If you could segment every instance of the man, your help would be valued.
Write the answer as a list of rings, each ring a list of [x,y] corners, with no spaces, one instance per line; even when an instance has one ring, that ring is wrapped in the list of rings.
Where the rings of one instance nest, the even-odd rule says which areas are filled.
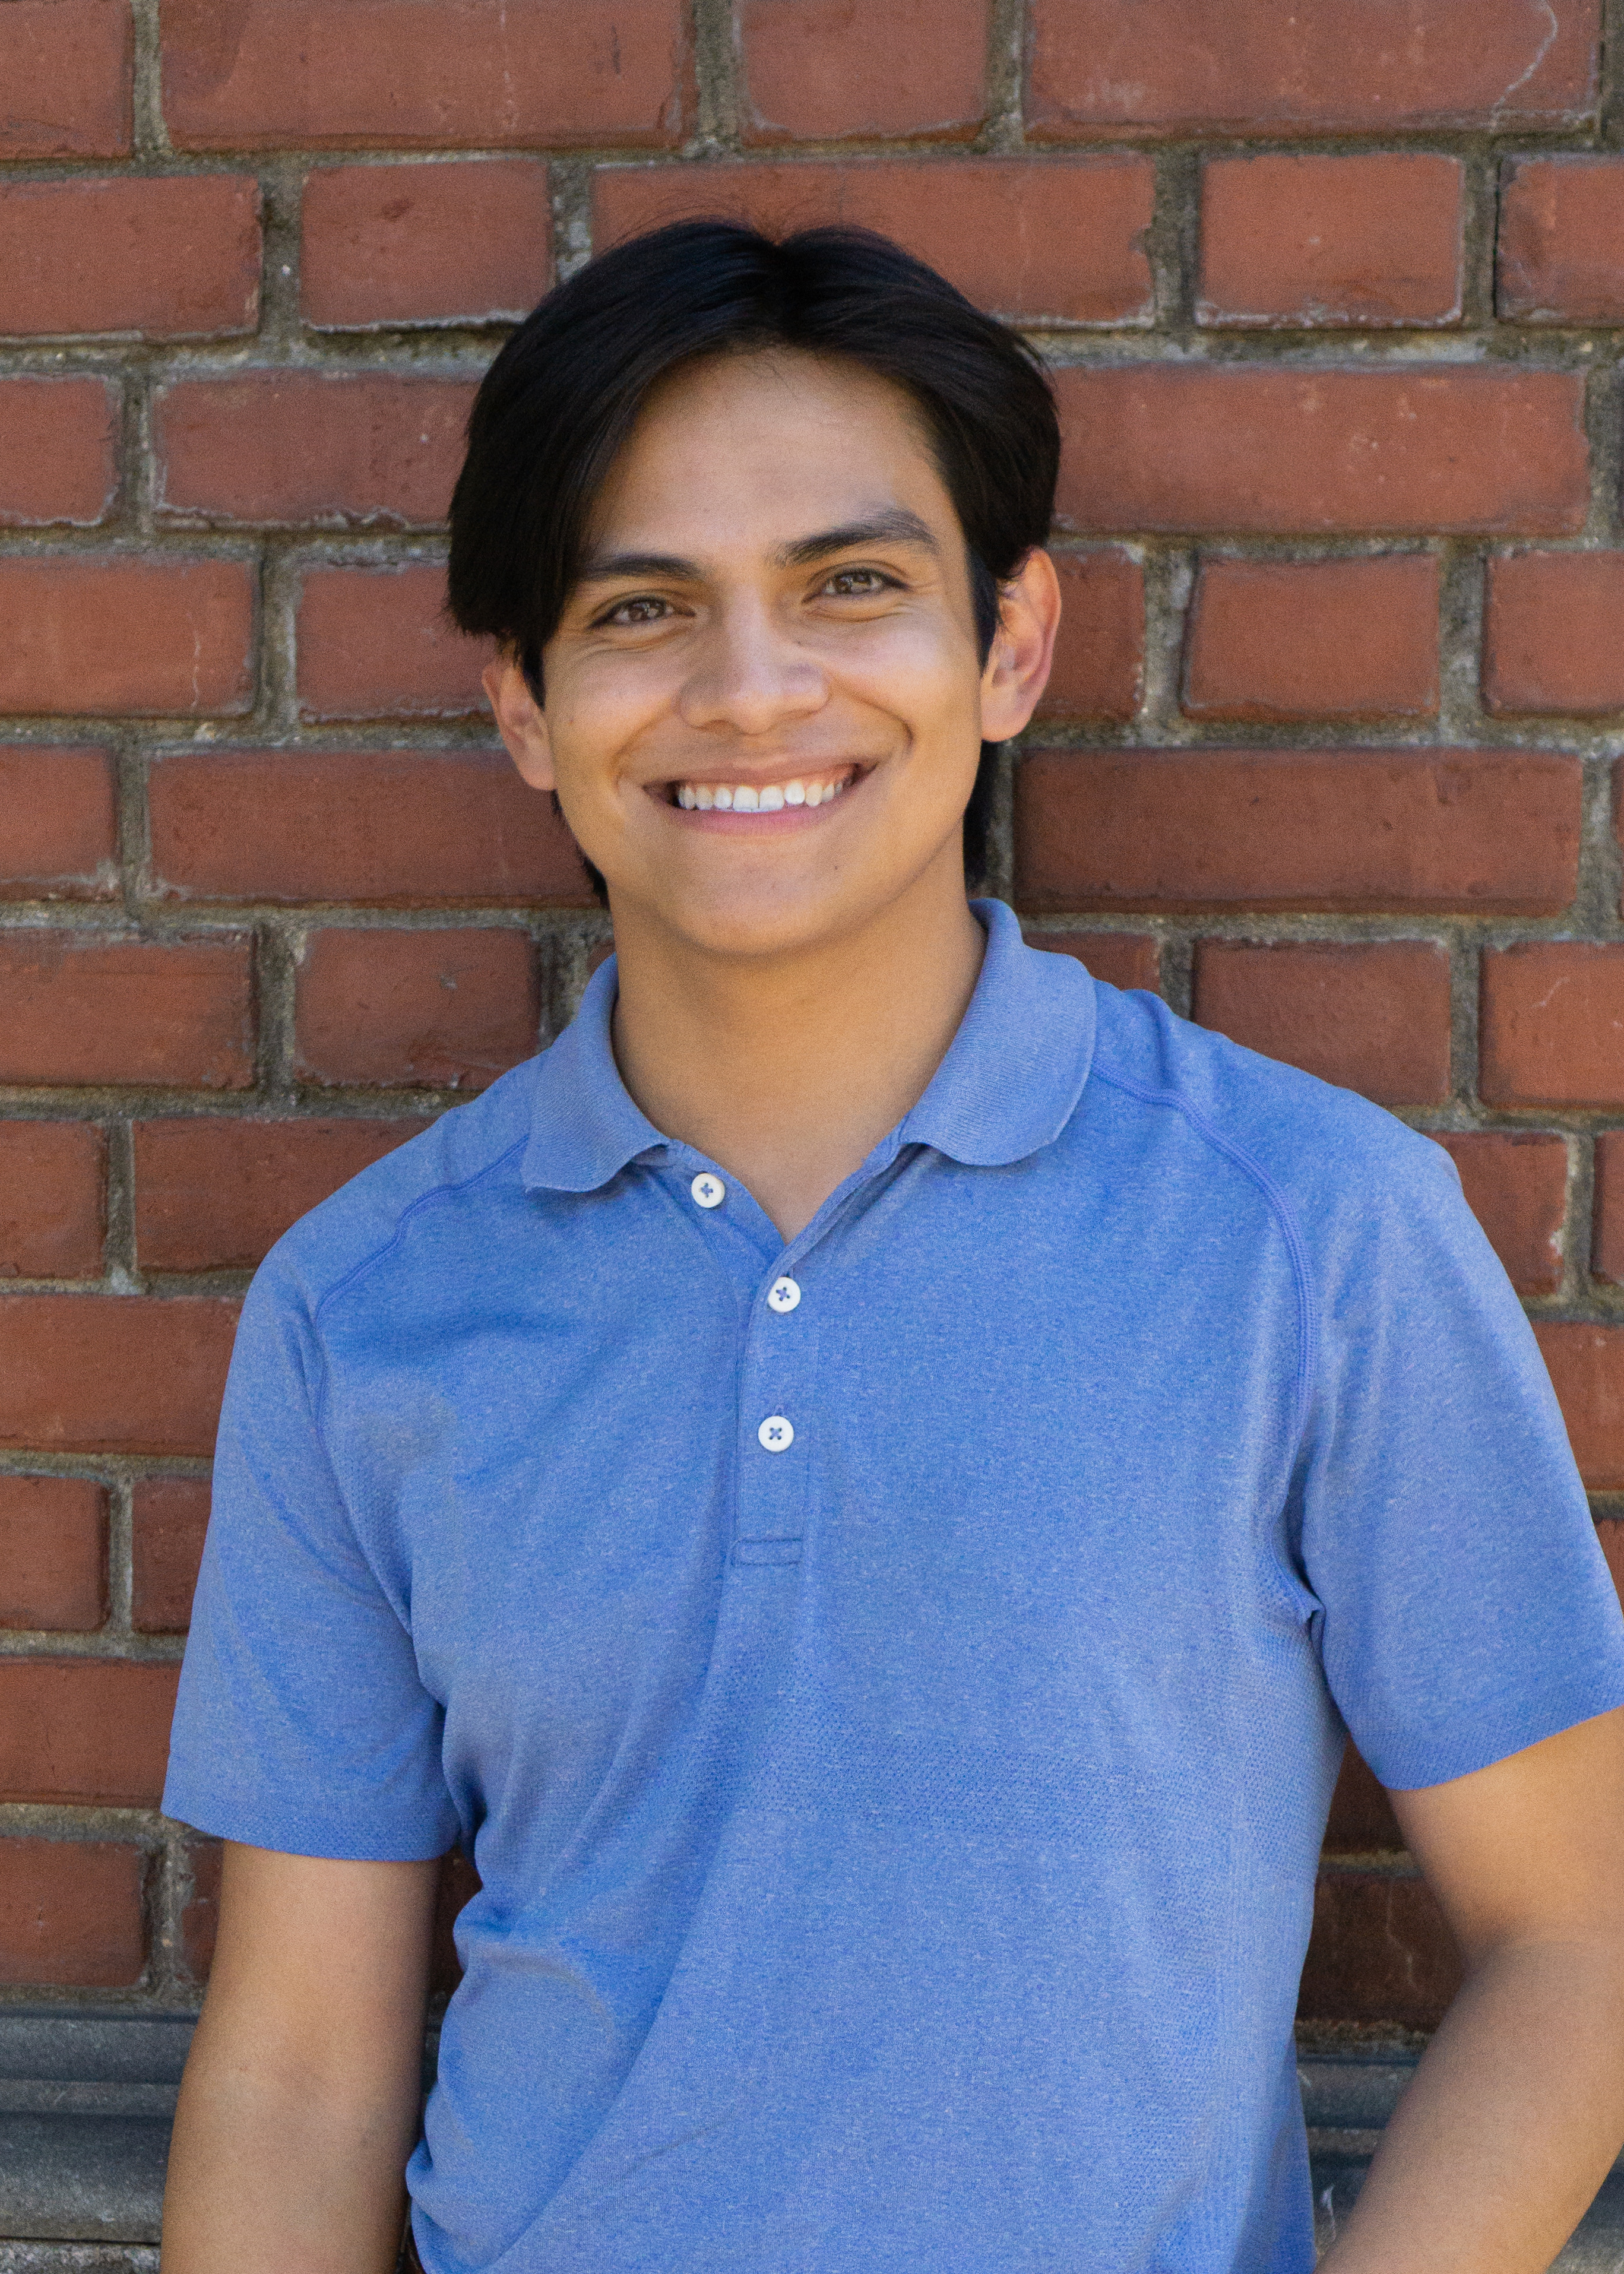
[[[1318,1847],[1346,1728],[1379,1773],[1461,1943],[1467,1976],[1329,2260],[1339,2274],[1534,2274],[1559,2248],[1624,2140],[1624,1631],[1530,1334],[1440,1149],[1361,1101],[1246,1053],[1023,943],[1007,909],[965,894],[987,827],[988,750],[1025,727],[1045,681],[1059,607],[1045,539],[1058,450],[1047,387],[1019,341],[879,239],[690,224],[610,253],[545,300],[486,378],[453,513],[452,606],[502,648],[485,684],[517,767],[560,808],[613,907],[618,950],[558,1043],[317,1209],[272,1255],[246,1305],[165,1806],[228,1841],[219,1957],[181,2099],[165,2230],[165,2274],[371,2274],[393,2263],[407,2157],[417,2248],[428,2272],[1302,2274],[1314,2255],[1290,2026]],[[417,2081],[435,1860],[459,1834],[481,1871],[421,2136]]]

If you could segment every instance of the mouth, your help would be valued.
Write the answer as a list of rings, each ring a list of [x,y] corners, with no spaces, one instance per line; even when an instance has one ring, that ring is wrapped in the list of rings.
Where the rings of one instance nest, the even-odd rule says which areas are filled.
[[[667,805],[687,812],[749,815],[780,814],[789,810],[812,811],[841,797],[868,770],[854,762],[769,782],[754,782],[697,778],[681,779],[654,786],[655,793]]]

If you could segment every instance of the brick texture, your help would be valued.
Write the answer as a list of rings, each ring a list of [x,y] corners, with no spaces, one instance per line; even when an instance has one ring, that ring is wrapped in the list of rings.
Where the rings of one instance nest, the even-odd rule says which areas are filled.
[[[131,150],[133,25],[126,0],[9,0],[0,11],[0,159],[31,160],[118,156]]]
[[[736,0],[746,140],[813,140],[902,136],[960,139],[974,132],[985,114],[989,0],[891,0],[879,10],[843,0]]]
[[[1402,1855],[1406,1849],[1387,1795],[1350,1742],[1347,1744],[1329,1811],[1323,1849],[1329,1855]]]
[[[105,1133],[94,1123],[0,1120],[0,1278],[76,1279],[98,1276],[102,1269],[106,1157]]]
[[[99,749],[0,748],[0,900],[100,899],[117,891],[117,837],[113,768],[109,754]]]
[[[1184,708],[1192,717],[1260,723],[1321,718],[1372,720],[1432,716],[1439,705],[1439,579],[1437,561],[1426,555],[1295,562],[1219,558],[1203,562],[1189,622]]]
[[[0,617],[8,631],[0,649],[0,713],[143,717],[244,713],[251,708],[253,677],[253,581],[247,564],[233,560],[41,555],[0,558]]]
[[[1201,256],[1196,316],[1204,325],[1380,326],[1450,324],[1461,314],[1463,175],[1460,161],[1431,153],[1390,153],[1379,155],[1269,155],[1210,161],[1203,170],[1201,202]]]
[[[1108,932],[1057,931],[1039,927],[1026,929],[1026,936],[1031,945],[1046,951],[1070,953],[1079,958],[1095,978],[1117,988],[1156,990],[1160,981],[1160,945],[1152,935]]]
[[[161,1795],[178,1668],[171,1664],[124,1663],[77,1657],[0,1659],[0,1800],[94,1803],[152,1808]]]
[[[195,1983],[206,1982],[210,1972],[216,1938],[222,1875],[222,1845],[218,1840],[194,1837],[185,1843],[192,1891],[183,1908],[181,1918],[181,1979]]]
[[[97,1483],[79,1478],[0,1474],[0,1627],[56,1631],[90,1631],[102,1625],[108,1610],[107,1563],[108,1528],[105,1491]]]
[[[1567,1142],[1558,1134],[1481,1133],[1441,1135],[1438,1141],[1454,1159],[1466,1197],[1515,1285],[1524,1294],[1541,1296],[1557,1293],[1561,1284],[1568,1161]]]
[[[1560,1404],[1580,1472],[1588,1487],[1598,1493],[1624,1490],[1624,1328],[1575,1321],[1536,1321],[1535,1331]]]
[[[1624,550],[1568,553],[1532,551],[1501,555],[1490,561],[1486,585],[1483,682],[1485,706],[1500,716],[1545,712],[1598,715],[1624,708]]]
[[[530,940],[517,930],[492,929],[463,930],[327,930],[313,935],[297,974],[296,1010],[297,1068],[301,1078],[320,1085],[480,1088],[538,1048],[538,1003],[534,955]]]
[[[1327,0],[1308,8],[1287,0],[1033,0],[1027,117],[1036,133],[1056,137],[1287,131],[1384,133],[1407,128],[1566,126],[1587,118],[1597,102],[1600,0],[1512,0],[1512,5],[1472,0]]]
[[[1604,1518],[1598,1521],[1597,1531],[1605,1560],[1620,1597],[1624,1601],[1624,1520]]]
[[[1624,320],[1624,159],[1612,157],[1520,159],[1507,162],[1501,186],[1497,291],[1500,315],[1516,322],[1614,325]]]
[[[1557,912],[1575,893],[1580,826],[1581,772],[1573,757],[1540,752],[1212,750],[1037,751],[1022,760],[1016,784],[1016,885],[1021,906],[1035,909],[1301,909],[1349,912],[1425,909],[1485,914]]]
[[[1128,720],[1137,712],[1143,686],[1146,632],[1144,574],[1138,561],[1112,547],[1079,553],[1059,551],[1053,555],[1061,591],[1063,609],[1050,677],[1038,709],[1040,718]]]
[[[117,483],[116,456],[117,403],[112,389],[94,379],[0,379],[0,526],[93,525],[104,518],[113,506]]]
[[[1595,1149],[1595,1201],[1593,1224],[1592,1268],[1598,1276],[1614,1285],[1624,1284],[1624,1131],[1608,1131],[1598,1136]]]
[[[1436,2027],[1461,1981],[1460,1958],[1436,1901],[1422,1879],[1375,1871],[1338,1871],[1323,1875],[1316,1893],[1313,1934],[1301,1985],[1297,2014],[1304,2022],[1376,2022],[1425,2031]]]
[[[1193,1008],[1196,1020],[1244,1045],[1387,1105],[1436,1104],[1447,1094],[1449,1075],[1449,981],[1447,952],[1421,942],[1356,945],[1267,945],[1207,940],[1197,958]]]
[[[177,149],[259,149],[288,147],[486,147],[616,144],[658,149],[680,141],[691,110],[688,17],[681,0],[241,0],[223,11],[214,0],[164,0],[163,114]]]
[[[260,278],[259,192],[252,178],[224,174],[0,183],[0,333],[14,335],[134,334],[149,338],[211,337],[252,332],[257,321]]]
[[[591,185],[594,240],[600,249],[671,220],[720,214],[777,233],[833,223],[872,229],[891,237],[938,268],[978,304],[1011,316],[1094,325],[1139,321],[1149,314],[1153,284],[1143,239],[1153,216],[1154,176],[1148,159],[1125,156],[1074,161],[1014,158],[698,165],[674,170],[643,165],[599,169]],[[788,16],[782,0],[763,1]]]
[[[145,1858],[133,1843],[111,1841],[56,1842],[44,1838],[0,1837],[0,1985],[112,1989],[133,1984],[142,1974],[146,1955],[142,1900]]]
[[[445,575],[439,566],[413,565],[383,571],[346,567],[312,568],[304,576],[297,620],[299,710],[313,719],[469,716],[487,709],[478,674],[490,657],[485,644],[460,636],[443,614]]]
[[[314,169],[306,179],[302,208],[301,301],[305,321],[320,328],[356,329],[430,323],[483,323],[527,313],[553,281],[552,218],[548,169],[536,161],[517,159]]]
[[[426,1126],[422,1120],[320,1119],[269,1120],[213,1117],[137,1122],[133,1130],[137,1253],[143,1270],[180,1272],[252,1267],[296,1220],[364,1169]]]
[[[210,1455],[237,1312],[235,1302],[205,1298],[163,1299],[132,1296],[0,1294],[0,1447],[68,1453],[127,1453],[167,1457]]]
[[[1624,1106],[1624,947],[1572,942],[1534,942],[1484,955],[1482,974],[1480,1090],[1486,1102],[1507,1106],[1540,1105]]]
[[[0,991],[8,1009],[0,1028],[0,1083],[46,1085],[120,1082],[206,1088],[244,1088],[252,1078],[252,973],[246,941],[216,937],[184,942],[110,941],[102,933],[74,934],[54,930],[0,933]]]
[[[210,1487],[206,1480],[187,1478],[145,1478],[138,1480],[133,1495],[132,1623],[138,1632],[183,1632],[187,1629],[209,1513]]]

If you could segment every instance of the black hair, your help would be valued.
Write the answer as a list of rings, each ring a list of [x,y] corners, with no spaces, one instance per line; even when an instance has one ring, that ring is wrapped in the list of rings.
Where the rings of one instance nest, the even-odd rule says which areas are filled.
[[[1052,395],[1039,358],[1016,332],[981,311],[937,273],[879,234],[842,227],[808,228],[777,240],[734,222],[677,222],[605,252],[547,295],[503,347],[483,380],[469,418],[467,456],[451,501],[448,606],[459,628],[506,644],[539,697],[542,655],[575,584],[592,504],[652,388],[679,366],[727,351],[786,348],[844,358],[897,384],[917,406],[966,538],[979,654],[984,662],[998,624],[999,589],[1049,534],[1060,438]],[[972,885],[985,880],[996,744],[985,743],[964,824],[966,873]],[[586,862],[596,893],[606,900],[603,878]]]

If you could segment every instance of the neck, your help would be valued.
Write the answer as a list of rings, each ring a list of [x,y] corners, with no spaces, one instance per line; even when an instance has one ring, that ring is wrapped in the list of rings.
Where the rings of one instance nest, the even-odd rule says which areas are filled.
[[[628,1093],[663,1134],[692,1145],[748,1189],[788,1242],[921,1096],[956,1033],[976,983],[986,939],[966,900],[956,844],[950,862],[933,864],[911,890],[852,934],[795,953],[760,959],[710,954],[643,920],[637,910],[615,911],[620,993],[613,1026],[616,1059]]]

